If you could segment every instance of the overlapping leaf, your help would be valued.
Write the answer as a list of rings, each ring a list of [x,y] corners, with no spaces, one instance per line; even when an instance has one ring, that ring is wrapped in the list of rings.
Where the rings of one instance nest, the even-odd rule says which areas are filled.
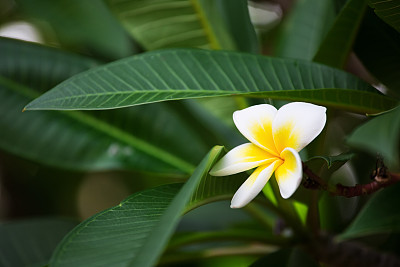
[[[227,25],[227,29],[235,43],[235,45],[238,51],[254,53],[258,53],[260,49],[258,42],[259,42],[253,25],[250,19],[247,0],[238,0],[234,1],[228,0],[217,0],[220,2],[217,6],[217,12],[216,16],[222,16]]]
[[[210,151],[185,185],[177,184],[165,185],[134,194],[117,206],[95,215],[82,223],[67,235],[52,257],[51,266],[68,266],[72,264],[76,266],[120,265],[129,266],[153,266],[162,252],[173,232],[182,213],[207,202],[231,197],[233,193],[244,180],[242,176],[226,177],[210,177],[208,173],[213,164],[218,159],[223,147],[215,147]]]
[[[315,0],[305,0],[301,1],[296,1],[287,17],[282,23],[279,33],[277,43],[274,54],[275,56],[309,60],[311,61],[319,46],[334,20],[334,1],[327,0],[323,1]]]
[[[343,68],[345,64],[357,34],[358,29],[361,23],[367,4],[367,0],[350,0],[345,5],[335,20],[333,25],[328,32],[314,57],[313,61],[319,62],[328,65],[339,68]]]
[[[94,61],[52,49],[15,40],[1,39],[0,45],[1,51],[6,53],[0,64],[0,73],[10,79],[0,78],[0,109],[3,115],[0,119],[0,148],[11,153],[39,162],[54,166],[73,169],[86,170],[112,169],[119,168],[156,172],[174,173],[191,172],[193,164],[197,163],[206,152],[209,147],[202,142],[197,133],[186,124],[178,114],[174,104],[139,107],[105,112],[81,113],[40,112],[36,113],[22,113],[23,106],[38,95],[38,90],[42,91],[76,73],[96,64]],[[37,88],[37,91],[21,85],[22,84]],[[176,130],[181,132],[178,137]]]
[[[131,54],[132,46],[128,37],[121,26],[120,26],[102,1],[89,2],[77,0],[61,0],[57,1],[45,0],[38,0],[33,2],[28,0],[17,0],[16,3],[20,9],[27,18],[33,18],[35,23],[38,20],[41,27],[45,23],[53,29],[61,44],[67,47],[72,47],[79,50],[89,49],[91,54],[94,52],[104,58],[117,59]]]
[[[108,0],[108,4],[113,12],[119,19],[131,35],[147,50],[151,50],[170,47],[196,47],[209,49],[211,48],[216,49],[220,48],[229,49],[235,48],[227,29],[226,25],[220,16],[216,13],[217,7],[219,1],[201,0],[189,1],[191,0],[153,0],[139,1],[117,0]]]
[[[149,52],[102,66],[75,76],[59,85],[26,106],[26,110],[51,109],[108,109],[169,100],[201,97],[243,95],[257,97],[266,97],[290,100],[306,101],[361,112],[378,112],[393,107],[397,101],[380,94],[373,88],[359,79],[349,74],[336,69],[314,63],[287,59],[282,59],[231,52],[210,51],[182,49]]]
[[[62,81],[78,73],[101,64],[93,59],[62,51],[45,47],[40,45],[2,37],[0,37],[0,53],[1,57],[0,66],[0,75],[41,92],[43,92],[53,87]]]
[[[106,119],[101,119],[82,113],[39,112],[35,113],[21,113],[23,106],[32,99],[29,95],[32,91],[4,79],[0,79],[0,111],[3,115],[0,121],[0,148],[17,155],[52,166],[80,170],[129,169],[144,171],[167,173],[185,172],[190,173],[193,167],[188,161],[200,155],[185,149],[189,145],[203,152],[204,148],[185,132],[176,140],[175,130],[184,127],[175,116],[174,112],[165,107],[159,106],[128,110],[119,114],[114,112],[95,115]],[[177,156],[178,151],[183,152],[182,158]],[[164,135],[157,134],[162,128]],[[172,149],[176,152],[167,152],[168,148]],[[166,137],[172,133],[172,138]],[[151,117],[146,121],[146,116]],[[147,115],[141,117],[141,113]],[[154,143],[148,141],[153,139]]]

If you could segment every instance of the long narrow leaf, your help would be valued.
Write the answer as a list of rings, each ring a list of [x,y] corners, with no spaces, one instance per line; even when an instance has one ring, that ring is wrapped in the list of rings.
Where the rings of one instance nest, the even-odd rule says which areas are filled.
[[[334,20],[334,1],[328,0],[321,1],[319,0],[305,0],[301,1],[296,1],[287,16],[282,23],[279,30],[277,44],[274,53],[275,56],[309,60],[311,61],[326,33]]]
[[[91,2],[76,0],[60,0],[56,1],[46,0],[38,0],[34,1],[24,0],[17,0],[16,3],[26,17],[41,21],[40,26],[45,23],[54,30],[59,42],[66,47],[73,47],[81,50],[89,48],[92,54],[94,52],[103,58],[116,59],[131,55],[132,45],[128,37],[122,28],[115,19],[102,1],[95,1]]]
[[[78,73],[99,65],[101,64],[95,60],[75,54],[66,52],[41,45],[8,38],[0,37],[0,53],[1,57],[0,66],[0,75],[41,92],[48,90],[64,80]]]
[[[0,117],[0,148],[8,152],[39,162],[58,167],[85,170],[111,169],[120,168],[145,171],[173,173],[182,171],[190,173],[192,169],[191,164],[197,164],[211,145],[203,143],[201,135],[191,128],[180,114],[176,109],[177,103],[146,106],[103,112],[79,113],[39,112],[35,114],[21,113],[23,106],[37,96],[39,92],[44,91],[75,74],[99,64],[93,60],[47,47],[10,39],[0,38],[0,51],[3,59],[0,63],[0,73],[9,79],[0,79],[0,110],[4,115]],[[184,164],[173,167],[167,162],[161,163],[162,159],[169,161],[179,158],[186,160],[177,160]],[[179,129],[179,137],[175,131]]]
[[[134,194],[117,206],[95,215],[82,223],[72,231],[68,235],[60,244],[53,256],[51,262],[51,266],[85,266],[89,265],[94,266],[104,265],[113,266],[121,265],[128,266],[152,266],[156,263],[174,230],[182,213],[206,201],[207,197],[210,201],[231,196],[243,179],[239,177],[213,178],[208,175],[209,170],[222,151],[222,147],[214,147],[204,159],[187,183],[182,186],[181,184],[167,185]]]
[[[196,134],[182,124],[172,111],[165,106],[152,106],[136,109],[127,110],[122,113],[95,114],[96,116],[80,112],[52,112],[24,113],[20,112],[24,105],[31,100],[36,93],[30,89],[0,77],[0,111],[3,115],[0,120],[0,148],[17,155],[49,165],[65,168],[83,170],[99,170],[120,168],[163,173],[191,173],[193,167],[188,161],[196,162],[199,155],[186,148],[196,149],[199,153],[205,150],[204,146],[196,140]],[[180,136],[176,136],[175,129],[182,129]]]
[[[350,0],[345,5],[337,17],[333,25],[327,34],[314,57],[313,61],[318,62],[338,68],[343,68],[345,64],[357,34],[358,29],[361,23],[367,4],[367,0]]]
[[[231,34],[232,37],[235,42],[238,51],[254,53],[259,53],[260,50],[258,42],[259,42],[253,25],[251,22],[248,7],[248,0],[238,0],[234,1],[228,0],[217,0],[221,3],[216,7],[219,7],[218,14],[223,17],[227,25],[227,28]]]
[[[377,112],[391,108],[395,105],[396,101],[380,94],[373,88],[359,79],[345,72],[315,63],[286,59],[282,59],[231,52],[210,51],[183,49],[150,52],[111,63],[75,76],[59,85],[27,105],[26,110],[53,109],[108,109],[169,100],[201,97],[243,95],[247,96],[305,101],[336,107],[359,112]]]
[[[162,1],[158,0],[132,1],[126,0],[107,0],[111,9],[132,36],[147,50],[152,50],[171,47],[191,47],[220,49],[218,48],[230,49],[234,48],[233,43],[226,27],[220,15],[216,13],[216,7],[219,1],[211,0],[183,0],[179,1],[173,0],[166,0]]]

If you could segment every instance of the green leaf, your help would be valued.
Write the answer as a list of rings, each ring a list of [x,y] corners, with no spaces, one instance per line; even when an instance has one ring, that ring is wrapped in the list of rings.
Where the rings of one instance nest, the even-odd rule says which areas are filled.
[[[400,205],[396,204],[400,201],[399,189],[400,191],[400,183],[383,189],[375,194],[367,203],[359,213],[358,215],[347,229],[339,237],[343,239],[355,238],[374,234],[398,232],[400,231]]]
[[[0,224],[0,265],[4,267],[21,266],[42,266],[48,263],[53,251],[61,240],[77,223],[70,220],[66,220],[47,218],[43,218],[41,219],[34,219],[9,222]]]
[[[301,1],[296,1],[287,17],[284,21],[279,32],[276,48],[274,54],[275,56],[302,59],[311,61],[330,26],[333,22],[334,18],[334,8],[333,1],[329,0],[322,1],[318,0],[305,0]]]
[[[258,39],[253,25],[251,22],[248,7],[248,0],[238,0],[234,1],[228,0],[217,0],[218,4],[217,5],[219,16],[222,16],[227,25],[227,27],[239,51],[246,52],[255,53],[259,53],[259,48]]]
[[[5,79],[0,79],[0,110],[7,115],[0,118],[1,132],[0,148],[20,156],[50,165],[59,167],[83,170],[91,170],[123,168],[145,171],[155,171],[171,173],[182,172],[190,173],[193,167],[189,163],[197,164],[210,146],[202,141],[199,134],[193,129],[187,126],[192,122],[187,123],[180,114],[186,114],[184,110],[177,110],[177,102],[173,103],[140,107],[103,112],[81,113],[61,113],[57,112],[30,114],[21,112],[24,105],[38,95],[36,91],[43,91],[69,77],[88,68],[98,64],[92,60],[46,47],[25,42],[2,38],[0,42],[0,50],[6,52],[0,64],[0,74],[19,83],[15,83]],[[168,160],[175,158],[182,158],[183,165],[174,167],[160,158]],[[21,83],[35,88],[35,90],[21,86]],[[178,128],[180,132],[179,136],[175,133]],[[45,135],[43,129],[49,130]]]
[[[315,169],[319,169],[321,171],[322,168],[328,169],[332,169],[334,171],[341,167],[344,164],[351,159],[354,155],[353,153],[343,153],[335,156],[316,156],[309,159],[306,164],[314,167],[318,166],[319,167]]]
[[[201,97],[241,95],[254,97],[273,98],[297,101],[305,101],[360,112],[378,112],[393,107],[397,101],[380,94],[373,88],[359,79],[345,72],[322,65],[310,62],[275,58],[230,52],[177,49],[150,52],[105,65],[75,76],[62,83],[26,106],[26,110],[53,109],[107,109],[170,100]]]
[[[400,70],[400,35],[391,27],[386,24],[375,15],[371,9],[368,9],[365,16],[356,41],[354,47],[355,52],[371,74],[392,91],[399,99],[400,95]]]
[[[165,185],[134,194],[117,206],[95,215],[82,223],[67,235],[65,239],[61,242],[54,254],[51,261],[51,266],[68,266],[72,264],[78,266],[97,265],[152,266],[156,263],[179,221],[180,217],[183,213],[207,202],[214,201],[232,196],[234,192],[245,179],[239,176],[227,177],[212,177],[207,174],[222,152],[222,147],[214,147],[200,164],[186,184],[179,184]]]
[[[398,1],[392,0],[385,1],[379,0],[369,0],[369,4],[373,9],[374,7],[374,11],[380,18],[399,32],[400,32],[400,6]]]
[[[111,0],[107,0],[112,11],[118,18],[130,34],[147,50],[152,50],[171,47],[195,47],[209,49],[234,49],[233,43],[229,35],[226,25],[217,11],[217,4],[221,1],[209,0],[185,0],[181,1],[171,0],[161,1],[157,0],[135,1],[124,0],[120,1]]]
[[[84,170],[99,170],[120,168],[143,171],[166,173],[192,173],[193,166],[189,161],[196,163],[201,153],[205,153],[205,147],[198,139],[197,135],[187,126],[181,122],[170,105],[154,105],[132,108],[125,110],[96,113],[70,112],[54,112],[22,113],[21,111],[24,105],[31,100],[36,93],[28,88],[24,87],[0,77],[0,112],[5,115],[0,118],[0,148],[17,155],[49,165],[71,169]],[[178,128],[181,132],[179,136],[175,133]],[[196,149],[197,153],[192,153],[192,149]]]
[[[0,51],[2,51],[0,65],[0,75],[41,92],[48,90],[64,80],[80,72],[99,65],[99,62],[89,58],[36,44],[13,39],[0,37]]]
[[[114,18],[102,1],[91,1],[91,2],[76,0],[60,0],[56,1],[48,0],[38,0],[33,2],[28,0],[16,0],[18,5],[27,16],[33,18],[41,23],[46,22],[53,30],[61,44],[67,47],[75,47],[75,49],[87,49],[91,52],[95,52],[106,58],[115,59],[127,56],[131,53],[131,44],[129,39],[121,27]]]
[[[346,63],[348,56],[351,51],[352,46],[355,39],[367,6],[367,0],[349,0],[345,5],[335,20],[333,25],[325,37],[313,59],[313,61],[322,63],[334,67],[343,68]]]
[[[400,105],[396,108],[372,119],[359,127],[348,137],[347,141],[350,145],[369,152],[374,155],[381,154],[390,167],[399,167],[400,120]]]

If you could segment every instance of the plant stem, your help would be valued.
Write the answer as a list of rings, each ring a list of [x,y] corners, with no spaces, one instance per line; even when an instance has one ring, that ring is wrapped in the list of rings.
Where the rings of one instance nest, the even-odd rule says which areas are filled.
[[[333,195],[338,196],[343,196],[349,198],[357,196],[372,194],[382,188],[384,188],[400,181],[400,174],[387,172],[386,166],[377,167],[372,182],[367,184],[357,184],[354,186],[346,186],[341,184],[337,184],[333,186],[328,185],[324,180],[317,175],[303,163],[303,172],[308,176],[308,180],[302,184],[307,188],[315,190],[324,190],[329,192]]]

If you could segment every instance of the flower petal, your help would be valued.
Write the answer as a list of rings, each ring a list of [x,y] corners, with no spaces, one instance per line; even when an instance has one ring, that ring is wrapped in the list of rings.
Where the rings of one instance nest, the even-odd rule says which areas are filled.
[[[274,119],[272,126],[273,137],[277,150],[281,151],[287,147],[293,148],[298,152],[318,136],[324,127],[326,120],[326,108],[324,107],[308,103],[298,102],[294,102],[282,106],[278,111]]]
[[[272,123],[277,112],[276,108],[271,105],[265,104],[257,105],[238,111],[234,111],[233,118],[235,124],[238,129],[249,141],[271,153],[278,156],[280,154],[276,151],[272,135]]]
[[[231,208],[240,208],[246,205],[253,199],[261,192],[263,188],[270,178],[275,169],[281,164],[282,164],[282,160],[278,159],[272,163],[268,165],[268,164],[263,165],[257,168],[245,182],[241,186],[237,191],[233,197],[231,204]]]
[[[302,164],[301,159],[297,151],[291,148],[286,148],[281,152],[281,157],[284,161],[284,163],[278,167],[275,172],[275,176],[280,190],[281,196],[286,199],[290,197],[296,190],[300,184],[302,179]]]
[[[210,174],[214,176],[222,176],[229,175],[245,171],[261,165],[269,163],[274,161],[277,158],[264,150],[251,143],[246,143],[236,147],[230,151],[221,159],[217,162],[211,170]]]

